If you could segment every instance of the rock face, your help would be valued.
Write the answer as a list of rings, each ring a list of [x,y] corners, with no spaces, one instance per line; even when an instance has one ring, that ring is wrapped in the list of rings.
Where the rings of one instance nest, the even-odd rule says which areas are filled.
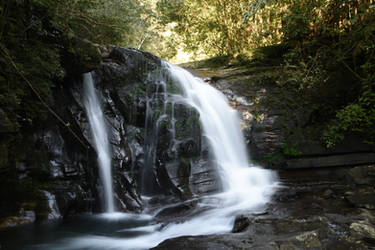
[[[101,100],[112,147],[113,177],[117,208],[126,211],[139,211],[143,208],[140,194],[151,195],[167,195],[184,200],[200,194],[217,190],[217,180],[209,160],[207,147],[204,141],[197,111],[187,104],[173,101],[169,94],[177,94],[181,92],[179,85],[170,78],[160,59],[150,54],[136,50],[117,47],[106,47],[101,49],[105,57],[99,69],[93,72],[94,79]],[[68,90],[75,101],[69,107],[70,113],[85,140],[91,145],[91,136],[82,100],[82,89],[81,82],[79,81]],[[100,191],[94,200],[100,200]]]
[[[316,114],[309,113],[302,107],[302,103],[296,104],[291,100],[295,97],[285,88],[279,88],[277,82],[280,72],[280,67],[268,65],[260,66],[232,66],[213,68],[204,68],[204,63],[202,68],[194,68],[194,72],[205,77],[206,81],[214,85],[226,95],[232,107],[238,111],[243,121],[243,130],[252,160],[268,168],[280,169],[315,168],[363,165],[375,163],[375,146],[363,143],[364,139],[355,134],[346,136],[344,141],[332,149],[327,149],[322,142],[322,129],[319,124],[314,124],[311,120]]]
[[[92,72],[96,90],[101,101],[111,145],[113,182],[117,210],[139,212],[144,207],[140,194],[169,196],[174,200],[185,200],[204,193],[218,191],[218,180],[209,158],[208,147],[202,134],[198,112],[186,103],[174,101],[170,94],[182,94],[179,84],[173,80],[159,58],[139,50],[108,46],[100,48],[102,59],[100,66]],[[97,157],[93,144],[92,137],[84,105],[82,76],[74,74],[67,81],[65,85],[55,91],[54,109],[63,119],[66,124],[62,125],[52,121],[30,136],[31,143],[37,147],[28,149],[23,162],[19,162],[17,166],[18,178],[22,180],[32,179],[36,177],[49,185],[40,188],[40,193],[49,195],[33,205],[21,205],[23,210],[36,211],[36,221],[51,218],[57,213],[51,209],[51,203],[64,216],[87,211],[102,212],[103,189],[98,174]],[[37,152],[43,170],[26,160]],[[24,218],[24,213],[20,213]]]
[[[300,168],[325,167],[348,166],[352,166],[356,164],[369,164],[375,162],[375,153],[351,153],[353,154],[335,155],[327,156],[309,157],[297,159],[292,159],[287,161],[287,168]]]

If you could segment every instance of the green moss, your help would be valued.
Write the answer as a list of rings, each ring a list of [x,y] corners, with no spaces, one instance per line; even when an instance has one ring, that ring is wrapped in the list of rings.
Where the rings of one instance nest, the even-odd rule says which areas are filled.
[[[264,163],[267,165],[279,165],[285,162],[286,159],[285,158],[282,154],[278,153],[273,153],[265,155],[259,159],[259,162]]]
[[[282,147],[282,151],[285,156],[292,157],[297,157],[302,155],[302,153],[299,149],[298,151],[298,143],[295,143],[291,145],[289,145],[285,143],[283,143]]]

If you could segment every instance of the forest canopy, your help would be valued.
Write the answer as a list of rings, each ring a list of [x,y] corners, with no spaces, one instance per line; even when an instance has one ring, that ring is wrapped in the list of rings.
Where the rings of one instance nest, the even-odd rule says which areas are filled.
[[[197,56],[202,55],[209,57],[224,55],[244,61],[250,61],[257,57],[257,49],[268,46],[278,46],[283,52],[281,63],[282,73],[275,81],[282,87],[296,93],[301,106],[305,107],[307,113],[311,113],[311,122],[324,124],[322,139],[327,147],[333,147],[344,139],[346,133],[358,133],[365,134],[365,142],[373,144],[375,140],[375,42],[375,4],[373,0],[223,0],[185,1],[164,0],[157,3],[157,11],[160,16],[159,21],[160,25],[172,24],[172,33],[183,48]],[[278,53],[273,57],[281,57]]]
[[[21,124],[46,119],[46,111],[37,100],[35,95],[25,83],[23,77],[29,79],[42,98],[48,100],[54,88],[74,69],[76,61],[87,62],[80,70],[87,70],[101,60],[95,52],[97,44],[113,44],[145,50],[174,62],[223,56],[245,63],[259,58],[259,49],[266,47],[281,48],[272,56],[279,58],[277,66],[282,67],[282,74],[275,81],[280,87],[291,90],[301,96],[313,115],[312,122],[322,122],[326,125],[322,138],[327,147],[332,147],[342,140],[347,133],[358,132],[366,134],[367,142],[374,143],[375,109],[375,58],[375,0],[182,0],[6,0],[0,2],[0,99],[2,120],[9,121],[10,131],[17,131]]]

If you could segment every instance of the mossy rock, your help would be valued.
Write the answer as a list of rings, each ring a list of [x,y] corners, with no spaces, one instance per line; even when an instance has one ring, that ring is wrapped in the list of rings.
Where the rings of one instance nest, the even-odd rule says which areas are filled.
[[[175,105],[175,115],[176,121],[175,125],[176,133],[176,138],[180,140],[184,140],[190,138],[190,137],[194,137],[198,134],[200,134],[200,128],[199,113],[194,109],[188,106],[180,104],[176,104],[178,105]]]

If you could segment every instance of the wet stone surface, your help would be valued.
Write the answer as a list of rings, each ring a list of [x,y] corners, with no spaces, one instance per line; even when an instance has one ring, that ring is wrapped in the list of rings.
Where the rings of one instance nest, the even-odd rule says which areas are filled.
[[[299,170],[280,172],[281,187],[275,195],[272,202],[263,214],[250,214],[244,213],[236,218],[232,233],[204,236],[188,236],[167,240],[153,249],[257,249],[341,249],[375,249],[375,211],[370,207],[366,208],[355,206],[347,197],[347,192],[355,192],[364,188],[349,179],[350,174],[357,169],[353,168],[327,169],[319,171],[306,171]],[[358,193],[357,198],[367,195]],[[373,188],[372,184],[365,188]]]

